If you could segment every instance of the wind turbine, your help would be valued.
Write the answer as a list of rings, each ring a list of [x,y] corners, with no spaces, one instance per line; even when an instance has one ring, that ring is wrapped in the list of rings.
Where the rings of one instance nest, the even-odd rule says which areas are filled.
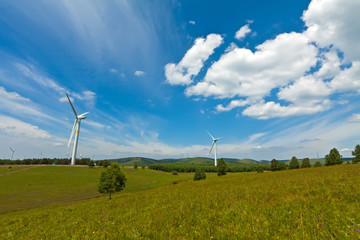
[[[74,124],[70,138],[68,143],[68,147],[69,147],[73,136],[75,131],[76,131],[74,144],[73,149],[72,157],[71,161],[71,165],[75,165],[76,154],[77,150],[78,140],[79,135],[80,127],[81,120],[86,119],[85,115],[90,112],[88,112],[84,113],[78,116],[75,110],[67,93],[66,93],[68,100],[72,108],[75,115],[75,119]]]
[[[209,157],[213,148],[214,147],[214,158],[215,166],[217,166],[217,141],[221,139],[223,137],[217,138],[215,138],[207,131],[210,136],[213,140],[213,142],[209,153]],[[215,148],[214,146],[215,145]]]
[[[10,160],[14,159],[13,158],[13,157],[15,150],[13,150],[10,146],[11,153],[12,151],[11,155],[11,159]]]

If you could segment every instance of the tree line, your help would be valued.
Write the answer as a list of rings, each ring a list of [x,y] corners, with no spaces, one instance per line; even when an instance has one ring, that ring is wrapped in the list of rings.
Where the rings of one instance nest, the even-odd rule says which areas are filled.
[[[54,164],[59,165],[70,165],[71,161],[71,159],[67,158],[39,158],[33,159],[13,160],[6,159],[0,160],[0,165],[34,165],[43,164],[50,165]],[[75,164],[78,165],[86,165],[91,166],[89,165],[93,164],[97,166],[109,166],[110,164],[109,160],[99,160],[95,161],[90,159],[91,158],[83,158],[79,159],[76,159]]]

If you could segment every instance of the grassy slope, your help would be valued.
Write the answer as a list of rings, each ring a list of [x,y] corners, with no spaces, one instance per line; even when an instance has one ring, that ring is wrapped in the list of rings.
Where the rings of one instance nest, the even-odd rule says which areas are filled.
[[[360,235],[360,201],[360,180],[359,176],[360,164],[263,173],[243,173],[229,174],[221,178],[214,176],[209,177],[204,181],[193,182],[191,181],[144,191],[117,194],[110,202],[106,197],[63,205],[57,205],[0,215],[0,239],[39,238],[65,239],[63,238],[118,239],[219,239],[358,239]]]
[[[17,172],[8,175],[0,176],[0,213],[8,211],[37,207],[54,203],[71,201],[93,197],[100,196],[97,190],[98,179],[103,168],[95,168],[91,169],[87,167],[61,167],[50,166],[44,167],[33,168],[29,170]],[[157,187],[169,184],[176,180],[178,181],[191,179],[194,175],[182,173],[175,177],[169,173],[158,172],[146,169],[140,169],[136,170],[130,169],[122,169],[128,179],[124,192],[127,192]]]
[[[10,166],[5,165],[7,166],[0,166],[0,175],[5,174],[11,172],[20,170],[29,168],[31,167],[25,166],[21,166],[21,165],[19,166],[15,165],[11,166],[11,168],[8,167]]]

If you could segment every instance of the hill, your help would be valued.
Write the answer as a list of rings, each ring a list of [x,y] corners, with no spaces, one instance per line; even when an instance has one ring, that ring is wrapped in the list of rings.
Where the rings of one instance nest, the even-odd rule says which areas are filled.
[[[148,165],[157,163],[157,160],[152,159],[148,158],[138,157],[130,157],[126,158],[110,159],[108,160],[111,162],[118,162],[120,166],[134,166],[135,163],[139,166],[143,165],[148,166]]]

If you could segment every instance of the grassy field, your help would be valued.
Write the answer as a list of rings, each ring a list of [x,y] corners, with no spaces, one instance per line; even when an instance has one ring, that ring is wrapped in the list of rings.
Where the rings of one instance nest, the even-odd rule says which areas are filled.
[[[360,164],[261,173],[235,173],[220,177],[212,175],[202,181],[187,181],[147,190],[122,192],[110,200],[104,197],[82,201],[8,213],[0,215],[0,239],[360,239]]]
[[[14,165],[16,166],[11,166],[11,168],[8,167],[10,166],[0,166],[0,175],[6,174],[14,171],[22,170],[27,169],[32,167],[26,166],[20,166]]]
[[[42,167],[36,167],[23,171],[16,172],[14,170],[26,169],[30,167],[13,167],[12,169],[4,168],[0,168],[0,170],[4,169],[13,171],[11,174],[0,176],[0,213],[21,209],[38,207],[50,204],[62,202],[66,202],[88,198],[101,196],[97,191],[97,186],[100,174],[103,168],[72,167],[44,166]],[[153,171],[146,169],[141,169],[135,170],[131,168],[126,168],[122,170],[126,175],[127,181],[126,187],[123,192],[127,192],[158,187],[163,185],[172,184],[173,181],[180,181],[190,179],[194,176],[191,174],[181,174],[174,176],[168,173]]]

